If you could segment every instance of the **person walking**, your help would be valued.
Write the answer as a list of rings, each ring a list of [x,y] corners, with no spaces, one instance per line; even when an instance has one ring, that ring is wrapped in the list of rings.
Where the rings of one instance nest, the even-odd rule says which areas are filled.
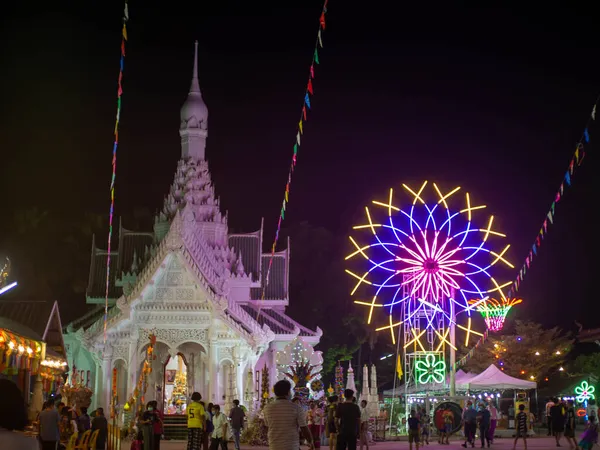
[[[313,438],[313,442],[316,449],[319,448],[320,450],[321,438],[321,425],[320,427],[322,413],[318,408],[318,404],[314,401],[309,402],[309,409],[307,413],[307,422],[308,426]]]
[[[553,402],[554,403],[550,410],[550,416],[552,429],[556,442],[556,446],[559,447],[560,445],[560,439],[564,431],[565,424],[564,419],[563,405],[555,398]]]
[[[41,445],[41,450],[55,450],[60,440],[60,430],[59,426],[60,422],[60,415],[54,406],[54,399],[49,399],[46,403],[46,409],[41,412],[39,417],[40,425],[40,431],[39,433]]]
[[[213,415],[212,422],[213,426],[213,430],[211,434],[211,439],[210,450],[218,450],[219,445],[222,450],[227,450],[227,431],[228,421],[225,415],[220,412],[220,405],[213,405],[212,410]]]
[[[527,415],[524,410],[526,405],[522,404],[519,407],[519,412],[516,416],[515,420],[516,430],[516,435],[513,446],[513,450],[515,450],[519,438],[523,438],[524,449],[527,450],[527,426],[528,420]]]
[[[241,432],[243,428],[244,424],[245,414],[243,410],[239,405],[240,401],[236,399],[232,401],[234,405],[230,412],[229,417],[231,422],[232,434],[233,434],[235,450],[240,450],[240,440]]]
[[[314,446],[311,433],[308,428],[305,413],[300,405],[290,401],[291,383],[286,380],[280,380],[275,384],[273,389],[277,400],[266,405],[263,412],[265,425],[268,431],[268,436],[269,450],[299,450],[300,446],[299,429],[308,444],[310,450],[314,450]]]
[[[469,443],[474,448],[474,442],[476,430],[476,425],[477,413],[473,406],[473,402],[469,401],[468,402],[463,414],[465,441],[462,445],[465,449]]]
[[[204,408],[200,402],[202,398],[200,393],[194,392],[191,397],[192,402],[189,405],[186,410],[188,426],[188,433],[187,450],[200,450],[203,440],[203,433],[205,429],[206,421],[206,414]]]
[[[549,436],[553,435],[552,424],[551,414],[550,413],[551,409],[555,404],[554,399],[550,398],[549,397],[548,401],[545,406],[546,418],[548,432],[547,430],[547,436]]]
[[[361,412],[357,404],[353,402],[354,395],[354,391],[350,389],[346,389],[344,392],[345,401],[337,406],[336,415],[338,428],[337,445],[337,450],[356,450],[358,434],[360,429],[361,421]]]
[[[572,443],[575,448],[579,447],[575,437],[576,419],[576,414],[574,408],[573,400],[569,400],[567,403],[567,408],[565,420],[565,426],[564,435],[570,447]]]
[[[481,448],[485,448],[486,441],[488,449],[490,446],[489,431],[491,419],[491,415],[489,410],[485,408],[484,404],[482,402],[479,406],[478,416],[477,417],[479,425],[480,438],[481,442]]]
[[[490,426],[488,432],[488,440],[491,444],[492,443],[494,442],[494,437],[497,424],[498,415],[498,411],[492,401],[490,400],[487,408],[490,413]]]

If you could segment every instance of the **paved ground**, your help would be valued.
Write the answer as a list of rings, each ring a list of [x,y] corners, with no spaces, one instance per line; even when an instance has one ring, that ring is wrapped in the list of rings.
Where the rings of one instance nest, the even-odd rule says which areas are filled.
[[[553,438],[541,437],[533,438],[527,440],[528,449],[556,449],[556,445]],[[399,441],[395,442],[379,442],[370,447],[375,450],[385,450],[408,449],[410,445],[405,441]],[[458,450],[462,449],[461,445],[462,441],[450,441],[450,445],[440,445],[436,442],[432,442],[430,445],[421,447],[422,449],[429,450],[453,449]],[[161,444],[161,450],[186,450],[186,443],[183,441],[163,441]],[[513,439],[497,439],[491,448],[506,450],[512,450]],[[269,450],[265,447],[255,447],[242,445],[242,450]],[[562,448],[566,450],[569,446],[563,437],[561,441]],[[228,450],[234,450],[233,443],[229,442]],[[520,440],[517,449],[524,449],[523,444]],[[301,450],[306,450],[308,447],[302,447]],[[475,448],[480,448],[477,444]],[[327,446],[322,449],[328,449]]]

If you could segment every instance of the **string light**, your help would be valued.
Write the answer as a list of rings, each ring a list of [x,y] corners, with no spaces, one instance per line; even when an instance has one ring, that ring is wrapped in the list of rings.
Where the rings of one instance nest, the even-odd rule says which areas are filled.
[[[112,173],[110,185],[110,199],[109,226],[107,250],[106,277],[106,286],[104,316],[104,344],[106,344],[107,336],[108,308],[108,301],[110,289],[110,271],[111,249],[115,199],[116,166],[117,160],[117,151],[119,139],[118,138],[121,111],[122,87],[122,83],[124,67],[125,53],[125,46],[127,39],[127,32],[126,25],[129,19],[128,10],[128,5],[127,0],[125,0],[123,16],[122,21],[123,21],[120,57],[120,65],[118,78],[117,103],[117,108],[114,131],[114,139],[112,155]]]

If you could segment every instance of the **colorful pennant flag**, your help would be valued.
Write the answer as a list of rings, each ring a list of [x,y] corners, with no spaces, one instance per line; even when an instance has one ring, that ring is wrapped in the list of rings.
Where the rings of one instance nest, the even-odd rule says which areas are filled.
[[[304,99],[301,110],[300,119],[297,126],[295,142],[293,146],[293,153],[284,192],[284,197],[280,213],[267,271],[261,297],[264,301],[266,288],[269,283],[271,269],[275,252],[279,237],[282,222],[285,220],[285,214],[289,200],[289,196],[293,172],[297,162],[297,155],[301,145],[301,136],[304,132],[305,123],[307,120],[307,113],[311,108],[311,98],[314,94],[313,81],[315,77],[314,68],[315,64],[320,64],[318,48],[323,46],[322,34],[326,26],[326,17],[328,0],[325,0],[319,19],[319,25],[312,60],[310,65],[308,81],[305,90]],[[260,315],[260,307],[258,312]]]
[[[565,188],[570,187],[572,183],[572,179],[575,169],[581,165],[584,159],[586,146],[589,146],[591,141],[589,129],[591,125],[595,124],[597,106],[600,99],[600,95],[594,104],[589,118],[582,135],[576,147],[567,169],[551,204],[550,209],[545,215],[543,223],[525,260],[514,281],[508,291],[507,297],[511,298],[515,296],[525,275],[533,260],[538,254],[538,248],[548,232],[548,224],[554,224],[555,209],[557,204],[562,200]]]
[[[119,68],[117,96],[117,108],[114,132],[114,140],[112,154],[112,173],[110,185],[110,201],[108,242],[107,249],[106,278],[106,286],[104,312],[104,344],[106,344],[107,336],[108,308],[108,302],[110,286],[110,269],[111,251],[115,198],[116,165],[117,159],[118,137],[118,132],[120,123],[121,109],[121,101],[123,92],[122,85],[124,67],[125,53],[125,48],[128,37],[126,25],[129,19],[128,7],[127,0],[125,0],[123,16],[122,21],[123,21],[121,45],[120,44],[121,51]]]

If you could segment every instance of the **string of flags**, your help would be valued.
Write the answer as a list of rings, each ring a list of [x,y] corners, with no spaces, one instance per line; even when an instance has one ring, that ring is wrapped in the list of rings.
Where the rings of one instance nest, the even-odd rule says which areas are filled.
[[[120,50],[120,63],[117,87],[117,108],[114,131],[114,140],[112,154],[112,175],[110,185],[110,199],[109,224],[107,251],[106,278],[106,286],[104,316],[104,344],[106,344],[107,336],[108,308],[108,303],[110,284],[110,271],[111,249],[113,226],[115,195],[116,165],[117,159],[118,138],[121,110],[121,103],[123,91],[122,85],[125,55],[125,47],[127,39],[127,30],[126,25],[129,19],[128,6],[127,0],[125,0],[122,22],[122,36]]]
[[[309,112],[311,109],[311,100],[314,94],[313,81],[315,78],[315,66],[320,64],[319,55],[319,49],[323,47],[322,34],[326,28],[326,18],[328,0],[325,0],[319,20],[319,25],[312,60],[310,66],[308,80],[306,85],[300,117],[299,121],[297,125],[295,140],[293,147],[293,151],[283,198],[274,239],[271,249],[271,253],[261,298],[263,301],[265,298],[265,292],[268,285],[274,256],[279,238],[282,223],[285,219],[286,212],[289,202],[289,197],[291,186],[292,178],[297,162],[297,156],[301,146],[301,140],[304,133],[305,124],[307,121]]]
[[[521,282],[530,268],[534,258],[538,256],[538,250],[543,240],[547,234],[550,226],[554,223],[556,206],[563,198],[566,188],[571,186],[573,176],[576,170],[582,163],[584,159],[587,147],[589,147],[591,141],[590,134],[590,126],[595,122],[597,107],[600,100],[600,95],[596,100],[579,141],[576,145],[575,149],[563,178],[551,204],[550,208],[547,212],[541,226],[533,243],[529,250],[524,262],[517,274],[516,278],[509,289],[507,294],[507,298],[511,298],[518,292]]]
[[[508,298],[514,297],[518,291],[522,282],[530,267],[534,258],[538,256],[538,250],[543,240],[547,234],[550,226],[554,224],[555,214],[557,204],[561,201],[567,188],[571,186],[573,176],[576,170],[582,163],[585,157],[586,149],[589,148],[591,142],[590,127],[596,120],[597,108],[600,101],[600,95],[594,104],[581,137],[575,146],[575,149],[565,173],[548,211],[545,216],[541,226],[532,245],[529,250],[524,262],[517,274],[516,278],[509,289],[506,296]],[[466,363],[472,356],[477,348],[484,344],[488,336],[488,329],[472,349],[460,360],[455,365],[455,370]]]
[[[460,367],[464,365],[473,355],[476,349],[477,349],[481,346],[487,341],[489,333],[489,330],[486,330],[483,335],[478,341],[473,348],[471,348],[469,352],[458,361],[455,363],[454,370],[455,371]]]

